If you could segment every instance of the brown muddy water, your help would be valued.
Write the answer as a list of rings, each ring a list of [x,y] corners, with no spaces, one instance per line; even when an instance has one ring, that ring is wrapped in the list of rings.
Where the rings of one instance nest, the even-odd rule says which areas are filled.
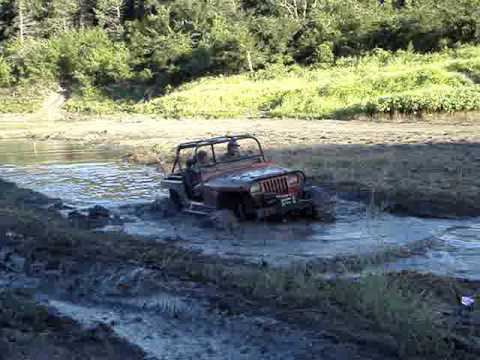
[[[123,154],[122,149],[102,148],[87,148],[73,144],[56,142],[0,141],[0,177],[26,187],[63,200],[65,204],[78,209],[83,209],[98,204],[106,207],[123,219],[123,224],[101,229],[105,231],[121,231],[148,237],[156,241],[173,242],[179,246],[195,249],[207,253],[254,262],[266,262],[273,265],[281,265],[350,256],[361,256],[389,249],[417,247],[425,240],[432,239],[423,251],[414,251],[406,256],[404,250],[398,259],[390,259],[381,267],[391,271],[407,269],[472,279],[480,279],[480,219],[455,220],[427,219],[389,214],[360,203],[342,200],[340,195],[337,207],[337,221],[332,224],[294,220],[284,223],[261,222],[255,223],[245,223],[237,230],[228,232],[214,230],[205,226],[202,219],[181,215],[171,218],[163,218],[156,214],[142,215],[138,210],[141,205],[166,196],[159,186],[162,175],[156,168],[127,164],[118,160]]]

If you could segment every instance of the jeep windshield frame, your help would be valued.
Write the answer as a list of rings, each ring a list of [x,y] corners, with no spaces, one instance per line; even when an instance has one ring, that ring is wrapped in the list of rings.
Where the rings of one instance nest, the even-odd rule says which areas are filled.
[[[212,160],[209,164],[201,166],[202,168],[206,168],[225,163],[230,163],[252,159],[259,159],[264,162],[266,161],[261,143],[256,137],[248,134],[244,134],[240,135],[224,136],[183,143],[177,146],[175,161],[173,165],[171,173],[174,174],[178,167],[179,172],[184,172],[180,158],[182,151],[189,149],[194,149],[194,157],[196,160],[199,149],[203,147],[209,147],[212,155]],[[258,153],[254,155],[238,156],[240,157],[227,161],[219,161],[215,151],[215,146],[221,144],[225,144],[231,141],[233,139],[239,141],[247,139],[253,140],[258,147]]]

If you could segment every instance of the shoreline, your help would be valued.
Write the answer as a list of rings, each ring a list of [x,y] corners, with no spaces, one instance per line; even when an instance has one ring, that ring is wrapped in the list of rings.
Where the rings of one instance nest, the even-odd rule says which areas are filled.
[[[159,166],[167,170],[173,157],[175,146],[181,142],[225,134],[252,133],[259,138],[264,147],[267,157],[283,165],[302,169],[317,183],[326,183],[350,196],[366,201],[372,202],[388,211],[427,217],[459,218],[480,216],[480,122],[462,122],[455,124],[420,122],[333,121],[283,120],[279,119],[181,120],[156,119],[143,116],[87,117],[75,120],[39,121],[11,119],[7,116],[0,117],[0,140],[73,142],[91,146],[104,146],[124,149],[126,159],[132,162]]]

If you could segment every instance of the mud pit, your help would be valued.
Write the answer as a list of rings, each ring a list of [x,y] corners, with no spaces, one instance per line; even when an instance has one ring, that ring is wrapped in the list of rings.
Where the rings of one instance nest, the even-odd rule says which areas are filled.
[[[103,348],[91,350],[101,359],[115,358],[110,354],[127,349],[148,359],[310,359],[314,358],[337,359],[387,359],[393,354],[378,332],[374,338],[380,349],[364,342],[370,335],[362,332],[360,325],[341,325],[340,334],[334,329],[338,319],[325,308],[309,313],[308,309],[270,308],[271,298],[258,303],[233,290],[237,282],[226,282],[226,290],[187,278],[183,269],[178,273],[167,273],[165,266],[157,261],[144,268],[129,257],[133,243],[115,250],[110,241],[123,241],[121,234],[113,234],[107,245],[89,244],[82,248],[82,241],[71,255],[61,256],[55,251],[45,253],[39,246],[40,256],[27,256],[14,248],[3,248],[0,275],[2,288],[29,289],[35,293],[39,302],[51,308],[60,316],[72,319],[78,324],[79,344],[84,345],[91,333],[90,329],[102,329]],[[338,258],[365,258],[380,248],[385,250],[375,265],[390,265],[393,269],[412,266],[424,271],[433,271],[431,254],[441,250],[457,260],[456,271],[461,260],[467,265],[461,275],[474,278],[478,272],[475,261],[464,261],[477,257],[475,248],[463,258],[459,255],[474,245],[478,229],[473,221],[431,220],[394,216],[355,202],[339,201],[337,224],[309,223],[301,220],[289,223],[247,223],[235,232],[213,230],[203,219],[184,216],[164,217],[157,211],[151,211],[151,203],[160,194],[158,187],[159,174],[150,168],[126,165],[115,161],[116,155],[99,157],[94,153],[81,153],[81,159],[60,156],[55,149],[55,161],[48,161],[54,154],[47,154],[42,164],[31,159],[36,152],[25,153],[21,161],[3,160],[7,164],[0,167],[1,176],[54,197],[61,198],[71,207],[60,211],[68,212],[101,204],[122,218],[122,224],[110,226],[102,230],[128,232],[150,238],[152,242],[135,238],[135,244],[142,242],[140,264],[145,264],[144,255],[159,242],[220,255],[224,258],[263,264],[252,268],[267,268],[301,262],[323,262],[333,266]],[[315,319],[315,330],[310,330],[307,321],[293,324],[282,319],[292,317],[296,312]],[[21,207],[45,206],[37,194],[32,193],[20,203]],[[26,239],[11,230],[0,235],[21,248]],[[35,349],[35,342],[23,344],[30,350]],[[60,253],[65,240],[59,237]],[[232,260],[226,260],[224,265],[238,264]],[[347,331],[355,331],[354,336],[345,336]],[[95,236],[89,232],[83,240]],[[16,351],[20,351],[18,345],[10,345]],[[27,249],[36,243],[34,237]],[[387,247],[394,249],[389,256]],[[168,264],[170,257],[161,259]],[[81,251],[90,251],[84,257]]]
[[[34,147],[30,142],[1,142],[1,176],[20,185],[62,200],[70,208],[63,213],[100,204],[106,207],[121,220],[121,224],[103,226],[102,231],[121,231],[209,254],[272,266],[282,266],[294,263],[315,263],[327,269],[338,260],[353,259],[357,262],[376,253],[371,265],[393,270],[408,269],[480,280],[480,249],[476,244],[480,236],[477,219],[463,220],[422,219],[385,213],[374,207],[357,202],[339,199],[337,207],[337,221],[333,224],[326,224],[296,220],[285,223],[260,222],[256,223],[245,223],[232,231],[215,230],[205,219],[182,215],[167,218],[157,211],[151,211],[151,204],[154,200],[165,201],[165,195],[158,186],[162,175],[153,167],[128,165],[117,161],[120,153],[111,150],[97,151],[60,143],[40,143]],[[363,270],[365,266],[342,270]],[[341,270],[334,266],[332,270]]]

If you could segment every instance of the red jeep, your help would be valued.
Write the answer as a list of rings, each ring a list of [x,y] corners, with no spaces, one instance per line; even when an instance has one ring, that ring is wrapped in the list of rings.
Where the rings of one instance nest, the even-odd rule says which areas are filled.
[[[250,135],[239,135],[235,136],[225,136],[184,143],[178,145],[172,171],[162,182],[162,186],[169,190],[170,200],[177,208],[189,213],[205,215],[217,210],[231,209],[239,219],[257,219],[275,216],[283,216],[289,213],[301,213],[317,217],[332,216],[325,213],[325,208],[332,209],[332,197],[323,197],[324,204],[316,204],[315,198],[312,194],[312,187],[306,186],[306,176],[302,171],[283,168],[270,161],[266,161],[262,147],[258,139]]]

